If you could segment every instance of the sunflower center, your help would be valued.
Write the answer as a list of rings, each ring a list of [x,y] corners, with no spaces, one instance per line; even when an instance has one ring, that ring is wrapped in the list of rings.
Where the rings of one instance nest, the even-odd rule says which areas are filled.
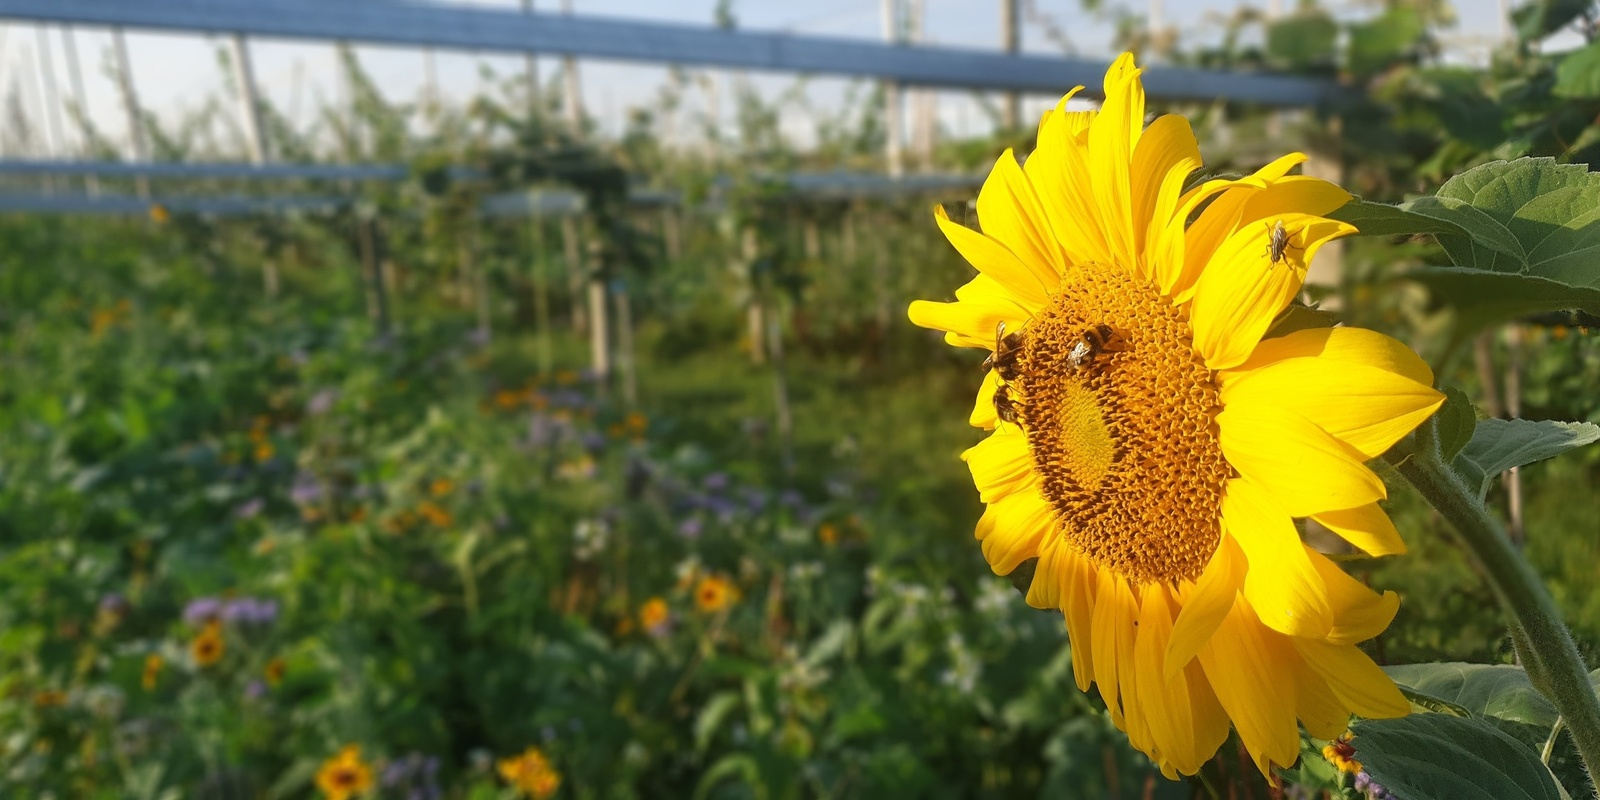
[[[1059,532],[1094,563],[1140,583],[1197,579],[1217,546],[1223,487],[1231,472],[1217,441],[1214,416],[1221,407],[1211,373],[1193,348],[1189,323],[1163,294],[1119,271],[1087,266],[1068,274],[1053,301],[1028,324],[1011,387],[1040,480],[1041,492],[1058,513]]]

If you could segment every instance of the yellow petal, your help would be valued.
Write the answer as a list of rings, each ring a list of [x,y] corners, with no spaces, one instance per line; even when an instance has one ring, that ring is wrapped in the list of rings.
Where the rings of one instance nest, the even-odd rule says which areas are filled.
[[[1301,416],[1285,410],[1263,406],[1229,407],[1217,415],[1220,446],[1228,461],[1240,474],[1266,491],[1274,505],[1293,517],[1304,517],[1331,510],[1358,507],[1387,497],[1384,485],[1362,462],[1359,454]]]
[[[1312,563],[1327,588],[1334,623],[1325,640],[1335,644],[1354,644],[1374,638],[1383,632],[1392,621],[1400,606],[1400,597],[1392,591],[1379,594],[1343,571],[1336,563],[1319,553],[1309,552]]]
[[[1115,725],[1125,730],[1121,674],[1133,669],[1132,656],[1134,641],[1133,614],[1138,605],[1126,581],[1107,570],[1100,570],[1098,574],[1097,588],[1091,634],[1091,643],[1095,682]]]
[[[1211,754],[1199,755],[1188,680],[1181,670],[1171,674],[1164,667],[1172,633],[1172,610],[1165,587],[1149,586],[1144,589],[1139,618],[1135,654],[1135,672],[1142,715],[1147,721],[1151,736],[1164,761],[1168,761],[1181,773],[1193,775]]]
[[[1231,231],[1242,206],[1242,195],[1265,187],[1265,183],[1253,177],[1237,180],[1215,179],[1207,181],[1183,195],[1176,210],[1167,216],[1166,225],[1160,236],[1153,244],[1150,258],[1156,261],[1155,272],[1163,292],[1182,304],[1192,296],[1195,282],[1216,248]],[[1188,220],[1200,206],[1210,201],[1192,226]]]
[[[1410,348],[1389,336],[1362,328],[1338,327],[1301,330],[1283,336],[1261,341],[1247,360],[1234,369],[1219,373],[1219,378],[1224,384],[1251,371],[1281,360],[1296,358],[1316,358],[1331,364],[1365,366],[1398,374],[1425,386],[1433,385],[1433,374],[1427,364]]]
[[[1376,502],[1353,508],[1330,511],[1312,515],[1313,519],[1371,556],[1378,557],[1403,554],[1407,551],[1406,545],[1386,512]]]
[[[1000,242],[950,220],[942,205],[935,210],[936,222],[946,237],[957,250],[975,269],[994,280],[1011,292],[1030,313],[1039,310],[1048,302],[1047,289],[1055,284],[1045,284],[1043,273],[1026,263]]]
[[[1044,118],[1036,150],[1029,156],[1023,169],[1038,195],[1051,229],[1070,261],[1075,263],[1108,262],[1110,254],[1098,225],[1087,159],[1087,146],[1082,140],[1093,117],[1093,112],[1067,112],[1064,108],[1076,89],[1062,99],[1054,111]]]
[[[1000,428],[978,444],[962,453],[961,458],[967,463],[983,503],[993,503],[1014,492],[1032,488],[1036,482],[1033,466],[1024,435],[1009,428]]]
[[[1131,215],[1133,198],[1130,171],[1133,152],[1143,127],[1145,98],[1138,70],[1129,54],[1124,54],[1107,71],[1104,86],[1105,100],[1099,113],[1092,122],[1089,131],[1089,168],[1096,200],[1095,209],[1115,263],[1131,270],[1137,262],[1136,239]]]
[[[953,346],[992,349],[994,345],[994,332],[999,322],[1006,322],[1008,328],[1021,325],[1027,314],[1013,303],[984,298],[977,301],[960,301],[952,303],[941,303],[919,300],[913,301],[908,309],[908,317],[912,323],[919,326],[947,332],[946,341]]]
[[[1058,592],[1062,613],[1067,617],[1067,637],[1072,648],[1072,676],[1080,691],[1088,691],[1094,679],[1094,649],[1092,645],[1094,625],[1094,599],[1099,580],[1099,572],[1071,546],[1062,542],[1056,563],[1061,588]]]
[[[1251,194],[1246,203],[1241,216],[1240,226],[1250,226],[1258,222],[1292,214],[1324,216],[1349,202],[1352,196],[1339,186],[1324,180],[1307,176],[1287,176],[1275,180],[1263,191]]]
[[[1297,695],[1296,712],[1306,730],[1312,737],[1325,740],[1335,739],[1348,728],[1350,715],[1347,706],[1339,700],[1327,683],[1315,672],[1303,667],[1297,671]]]
[[[1015,159],[1013,151],[1008,148],[1001,155],[981,188],[976,204],[979,225],[985,235],[1001,243],[1034,272],[1039,281],[1048,289],[1053,288],[1065,266],[1065,262],[1049,221],[1032,184]]]
[[[1295,358],[1279,361],[1228,380],[1219,394],[1225,407],[1268,406],[1290,410],[1310,420],[1330,434],[1356,449],[1367,459],[1376,458],[1435,412],[1445,397],[1432,388],[1395,373],[1376,368],[1315,358]]]
[[[1131,171],[1132,193],[1132,225],[1135,236],[1134,248],[1139,257],[1136,264],[1130,266],[1142,280],[1152,280],[1151,263],[1145,246],[1161,229],[1170,219],[1181,195],[1183,183],[1189,173],[1201,166],[1201,158],[1197,142],[1187,119],[1180,115],[1170,114],[1159,117],[1140,136],[1133,152]],[[1158,201],[1165,196],[1164,216],[1158,213]]]
[[[1324,637],[1333,625],[1333,616],[1325,583],[1315,567],[1291,520],[1260,487],[1248,479],[1229,480],[1222,508],[1229,536],[1238,542],[1248,561],[1242,592],[1264,625],[1276,631],[1295,636]]]
[[[969,423],[974,427],[986,430],[993,430],[999,422],[994,403],[994,397],[1000,383],[998,376],[994,370],[989,370],[985,375],[980,385],[973,409],[969,417]]]
[[[1270,764],[1286,766],[1293,763],[1299,752],[1299,737],[1295,714],[1297,691],[1293,652],[1283,637],[1275,636],[1258,622],[1241,598],[1200,655],[1199,659],[1221,705],[1232,720],[1243,742],[1263,774],[1271,775]]]
[[[1053,529],[1055,512],[1047,501],[1035,490],[1014,492],[989,505],[974,533],[981,542],[984,557],[997,575],[1008,575],[1023,561],[1038,555],[1041,542]]]
[[[1223,535],[1206,569],[1183,598],[1182,609],[1174,623],[1169,647],[1165,656],[1164,671],[1169,677],[1187,666],[1212,635],[1231,609],[1245,578],[1247,562],[1236,541],[1231,536]]]
[[[1220,246],[1196,281],[1191,311],[1195,346],[1212,369],[1225,369],[1242,363],[1251,353],[1278,313],[1300,292],[1309,261],[1324,242],[1355,232],[1348,224],[1302,215],[1287,215],[1281,218],[1290,237],[1281,262],[1272,262],[1269,244],[1271,231],[1264,225],[1243,227]]]
[[[1377,719],[1401,717],[1410,712],[1410,705],[1391,679],[1366,655],[1353,645],[1332,644],[1312,639],[1292,639],[1293,646],[1300,652],[1308,666],[1327,682],[1334,694],[1352,712],[1366,718]]]

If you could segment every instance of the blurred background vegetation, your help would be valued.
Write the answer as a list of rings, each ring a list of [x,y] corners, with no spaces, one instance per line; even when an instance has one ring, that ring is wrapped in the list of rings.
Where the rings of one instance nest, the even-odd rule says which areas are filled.
[[[1268,788],[1231,742],[1198,780],[1170,784],[1113,729],[1099,699],[1075,690],[1060,616],[1028,609],[1007,580],[990,574],[970,534],[981,508],[958,454],[980,436],[966,425],[980,360],[903,321],[910,299],[948,297],[970,272],[929,223],[932,202],[963,212],[966,191],[879,197],[798,195],[775,175],[882,168],[884,93],[865,83],[802,151],[779,132],[776,101],[737,92],[738,125],[703,148],[666,147],[647,108],[614,140],[564,123],[558,78],[533,103],[517,75],[464,105],[386,100],[347,52],[354,102],[301,131],[268,106],[273,145],[284,158],[411,163],[410,181],[360,185],[361,201],[344,210],[210,219],[153,206],[149,220],[0,216],[0,788],[32,797],[302,797],[325,787],[318,768],[355,743],[377,797],[484,797],[544,792],[512,781],[502,761],[536,746],[572,797],[1267,797]],[[1593,166],[1600,157],[1600,46],[1591,2],[1522,3],[1487,66],[1452,62],[1438,43],[1453,14],[1444,0],[1392,0],[1337,14],[1309,1],[1278,17],[1240,10],[1220,45],[1193,45],[1110,2],[1085,6],[1121,21],[1121,44],[1170,64],[1305,73],[1345,82],[1363,99],[1336,110],[1280,112],[1220,102],[1158,108],[1191,116],[1213,172],[1240,172],[1294,148],[1342,167],[1344,185],[1370,200],[1399,201],[1478,163],[1533,154]],[[1431,239],[1350,241],[1340,274],[1307,297],[1345,321],[1398,335],[1491,414],[1600,422],[1600,345],[1587,317],[1558,314],[1487,327],[1442,309],[1404,270],[1442,259]],[[1405,557],[1345,564],[1355,575],[1406,597],[1396,624],[1369,647],[1380,663],[1512,659],[1495,603],[1422,502],[1394,485],[1389,506],[1413,550]],[[1600,557],[1600,459],[1592,449],[1526,468],[1492,494],[1561,604],[1586,656],[1600,660],[1600,600],[1592,590]],[[533,186],[577,189],[586,211],[573,217],[480,217],[484,197]],[[927,167],[947,172],[982,171],[1005,146],[1031,146],[1026,127],[971,140],[942,138]],[[192,131],[146,118],[162,160],[214,159]],[[1301,796],[1352,796],[1309,760],[1293,777]],[[625,202],[629,187],[682,190],[686,206],[642,207]],[[1589,45],[1546,54],[1541,42],[1576,29]],[[595,324],[610,332],[602,374],[590,344]],[[679,72],[660,97],[663,110],[692,76]],[[312,193],[341,187],[307,182],[274,190]]]

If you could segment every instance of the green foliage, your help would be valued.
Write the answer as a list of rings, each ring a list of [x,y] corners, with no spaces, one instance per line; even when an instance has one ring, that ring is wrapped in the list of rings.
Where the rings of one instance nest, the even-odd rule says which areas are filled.
[[[1356,757],[1370,777],[1398,797],[1409,800],[1561,800],[1564,794],[1535,752],[1497,728],[1478,719],[1439,714],[1423,713],[1392,720],[1366,720],[1354,724]]]
[[[1587,422],[1573,422],[1489,419],[1478,422],[1470,442],[1454,457],[1453,468],[1472,486],[1477,487],[1480,499],[1487,494],[1496,477],[1508,469],[1550,458],[1572,449],[1600,441],[1600,426]]]

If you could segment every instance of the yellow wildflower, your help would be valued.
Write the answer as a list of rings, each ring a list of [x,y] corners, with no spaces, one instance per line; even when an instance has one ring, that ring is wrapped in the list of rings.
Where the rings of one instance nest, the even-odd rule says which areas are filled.
[[[322,764],[315,776],[315,784],[328,800],[345,800],[370,791],[374,784],[371,767],[360,758],[360,746],[352,744],[346,746]]]
[[[154,691],[157,686],[160,674],[164,666],[164,659],[160,654],[152,652],[145,658],[141,680],[141,685],[145,691]]]
[[[206,624],[202,632],[195,637],[190,646],[190,652],[196,664],[201,667],[209,667],[220,661],[226,651],[220,621],[212,620]]]
[[[521,754],[503,759],[498,762],[498,771],[501,777],[520,792],[539,800],[544,800],[556,793],[561,781],[561,775],[553,767],[546,756],[536,746],[531,746]]]
[[[738,590],[726,579],[718,575],[707,575],[700,580],[695,591],[696,606],[701,612],[712,613],[728,607],[738,600]]]
[[[670,612],[666,601],[660,597],[652,597],[641,606],[639,613],[640,626],[646,631],[652,633],[658,633],[663,629],[670,616]]]

